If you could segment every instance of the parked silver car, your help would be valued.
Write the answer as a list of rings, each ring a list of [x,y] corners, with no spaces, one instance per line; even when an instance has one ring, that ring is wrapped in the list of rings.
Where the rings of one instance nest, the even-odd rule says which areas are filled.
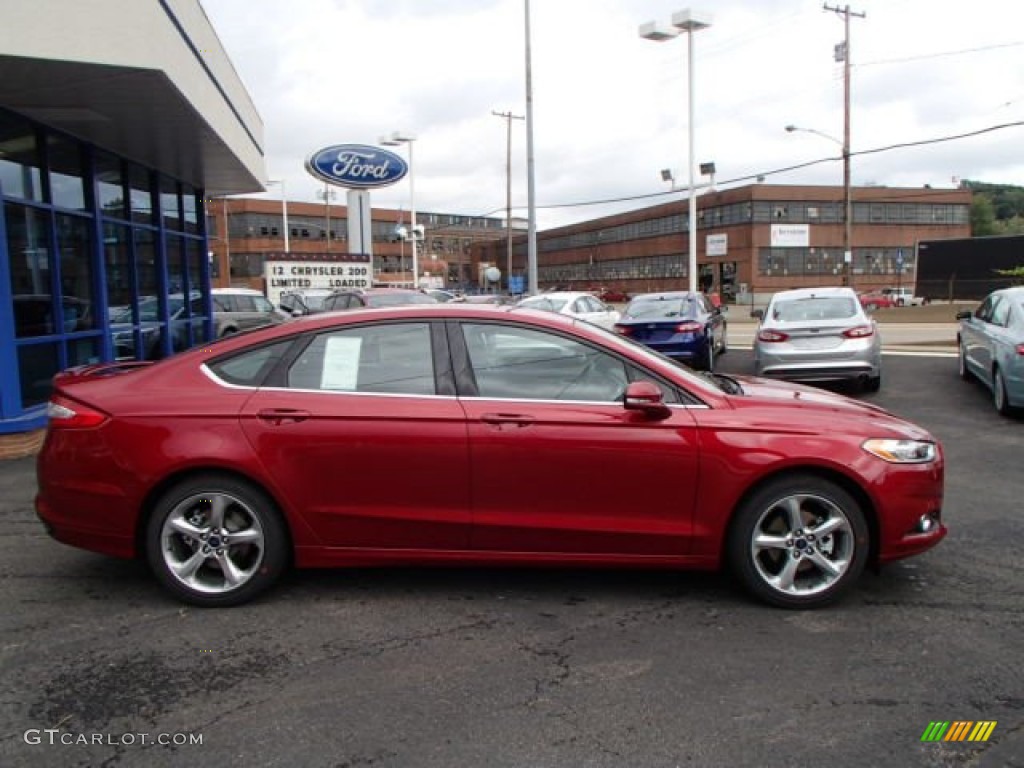
[[[1024,286],[994,291],[985,299],[975,312],[964,311],[955,315],[960,323],[958,334],[959,372],[965,380],[976,377],[992,391],[994,405],[998,412],[1005,415],[1016,408],[1024,407]]]
[[[881,384],[881,339],[876,323],[864,310],[855,292],[849,287],[825,287],[782,291],[773,296],[766,310],[755,310],[751,315],[760,319],[754,343],[755,371],[757,375],[810,383],[856,380],[868,391],[877,391]]]

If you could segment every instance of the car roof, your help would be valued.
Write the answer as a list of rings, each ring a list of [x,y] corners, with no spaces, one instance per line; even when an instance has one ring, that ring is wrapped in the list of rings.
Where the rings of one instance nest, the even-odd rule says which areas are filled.
[[[522,301],[545,299],[558,298],[569,300],[584,296],[593,296],[591,292],[573,291],[554,291],[550,292],[539,293],[528,297],[524,297]]]
[[[241,288],[228,287],[224,288],[214,288],[210,291],[212,295],[240,294],[243,295],[255,295],[264,296],[263,292],[255,289],[247,288]]]
[[[294,289],[283,291],[281,295],[328,295],[332,293],[332,289],[318,288],[308,288],[304,289]]]
[[[634,295],[631,301],[669,300],[674,299],[691,298],[703,295],[701,292],[681,291],[668,291],[664,292],[648,293]]]
[[[771,300],[773,302],[781,300],[794,300],[810,298],[844,297],[856,299],[857,295],[852,288],[841,286],[828,286],[824,287],[804,288],[781,291],[774,294]]]

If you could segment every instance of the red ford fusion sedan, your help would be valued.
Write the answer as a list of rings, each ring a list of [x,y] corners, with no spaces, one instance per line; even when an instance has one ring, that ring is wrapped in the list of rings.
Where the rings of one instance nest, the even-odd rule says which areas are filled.
[[[777,606],[808,609],[829,603],[851,588],[865,567],[924,552],[942,540],[943,454],[930,433],[873,405],[823,391],[777,381],[690,372],[647,348],[586,322],[530,309],[448,303],[317,315],[234,336],[156,363],[116,363],[73,369],[58,375],[49,408],[50,427],[38,461],[37,513],[58,541],[113,556],[146,558],[158,580],[181,600],[206,607],[244,603],[272,585],[287,567],[363,566],[400,564],[553,565],[729,569],[754,596]]]

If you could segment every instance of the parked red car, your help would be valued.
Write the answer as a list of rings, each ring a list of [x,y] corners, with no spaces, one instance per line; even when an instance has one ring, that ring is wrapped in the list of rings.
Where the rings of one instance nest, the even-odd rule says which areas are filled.
[[[774,605],[800,608],[827,604],[851,588],[868,563],[882,563],[926,551],[942,540],[943,454],[930,433],[872,405],[816,389],[754,378],[694,374],[628,339],[551,312],[447,303],[315,315],[231,337],[156,363],[101,364],[70,370],[56,377],[47,436],[38,460],[36,510],[50,533],[61,542],[110,555],[145,558],[164,587],[186,602],[207,606],[240,604],[271,586],[287,567],[364,566],[402,563],[730,568],[751,593]]]
[[[897,306],[895,299],[890,295],[877,291],[862,292],[858,295],[862,306],[869,311],[880,309],[892,308]]]
[[[590,292],[605,303],[625,303],[631,300],[631,295],[622,290],[613,288],[602,288]]]

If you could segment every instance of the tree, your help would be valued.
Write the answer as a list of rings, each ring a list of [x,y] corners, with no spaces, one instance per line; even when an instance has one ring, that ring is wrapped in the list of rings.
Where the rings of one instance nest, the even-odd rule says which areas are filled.
[[[971,234],[975,237],[986,236],[997,234],[995,208],[991,199],[986,193],[975,192],[972,196],[970,215]]]

